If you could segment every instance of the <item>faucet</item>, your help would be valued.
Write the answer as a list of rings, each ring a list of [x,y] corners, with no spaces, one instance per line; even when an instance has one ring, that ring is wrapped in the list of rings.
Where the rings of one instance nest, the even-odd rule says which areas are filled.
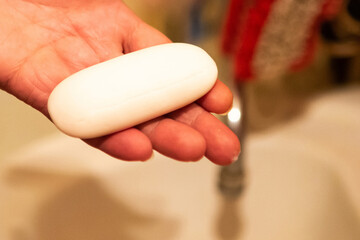
[[[238,136],[242,146],[242,152],[234,163],[228,166],[221,167],[218,179],[218,188],[221,194],[222,198],[217,220],[217,233],[220,240],[236,240],[241,236],[242,228],[242,220],[241,215],[239,212],[239,199],[245,187],[244,155],[244,141],[246,132],[244,115],[245,111],[245,103],[244,105],[245,93],[244,84],[240,83],[236,83],[229,86],[234,95],[233,106],[226,116],[222,118],[223,122]]]
[[[228,113],[223,120],[228,127],[236,134],[240,141],[242,146],[242,152],[239,156],[237,160],[229,166],[225,166],[221,168],[218,180],[218,187],[222,195],[226,198],[237,199],[241,194],[245,186],[244,159],[244,154],[243,150],[246,131],[245,126],[245,116],[244,118],[245,110],[245,106],[244,101],[245,97],[244,84],[240,83],[236,83],[231,85],[230,87],[234,95],[233,104],[232,109]]]

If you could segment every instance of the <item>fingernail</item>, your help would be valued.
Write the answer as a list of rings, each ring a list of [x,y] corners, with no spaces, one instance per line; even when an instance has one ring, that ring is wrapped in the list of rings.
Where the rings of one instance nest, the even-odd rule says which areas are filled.
[[[235,157],[234,157],[232,162],[236,162],[238,160],[241,153],[240,151]]]

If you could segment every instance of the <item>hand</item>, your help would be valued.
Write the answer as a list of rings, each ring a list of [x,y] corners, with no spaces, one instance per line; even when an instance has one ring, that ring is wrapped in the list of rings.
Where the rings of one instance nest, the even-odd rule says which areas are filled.
[[[10,93],[41,112],[49,118],[47,107],[47,101],[50,94],[57,84],[70,75],[80,70],[109,59],[150,46],[170,42],[165,36],[139,19],[135,14],[128,9],[122,1],[110,0],[74,0],[70,1],[54,0],[50,1],[40,0],[0,0],[0,88]],[[151,157],[153,149],[172,158],[183,161],[194,161],[199,159],[204,155],[215,163],[223,165],[230,164],[240,151],[240,145],[236,136],[223,124],[208,112],[224,113],[232,106],[232,95],[228,88],[218,80],[212,90],[206,95],[195,103],[174,112],[129,129],[99,138],[83,140],[89,144],[117,158],[127,160],[145,160]]]

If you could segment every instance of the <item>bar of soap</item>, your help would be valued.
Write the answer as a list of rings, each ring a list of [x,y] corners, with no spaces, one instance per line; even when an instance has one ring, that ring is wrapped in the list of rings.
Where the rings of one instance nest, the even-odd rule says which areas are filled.
[[[202,49],[193,45],[182,43],[169,43],[140,50],[97,64],[73,74],[57,85],[48,99],[48,108],[52,121],[61,131],[70,136],[82,138],[92,138],[107,135],[131,127],[175,110],[193,102],[207,93],[213,86],[217,78],[217,67],[212,58]]]

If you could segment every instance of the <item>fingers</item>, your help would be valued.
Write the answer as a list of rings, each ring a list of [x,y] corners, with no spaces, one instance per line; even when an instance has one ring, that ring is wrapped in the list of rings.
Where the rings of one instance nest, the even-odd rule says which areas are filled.
[[[106,136],[92,139],[85,139],[84,141],[90,145],[101,150],[106,153],[116,158],[124,160],[133,161],[137,160],[142,161],[149,159],[152,155],[152,145],[149,139],[140,131],[133,128],[132,128]]]
[[[199,159],[204,155],[216,164],[225,165],[232,163],[237,157],[240,152],[240,144],[235,134],[222,123],[207,111],[218,113],[223,113],[229,110],[232,104],[232,95],[229,89],[221,82],[217,81],[213,88],[207,94],[197,101],[198,104],[192,104],[187,107],[169,114],[170,118],[159,118],[137,126],[148,138],[151,142],[154,149],[167,156],[182,161],[194,161]],[[171,42],[167,37],[155,29],[138,19],[130,34],[123,43],[124,54],[152,46]]]
[[[206,148],[206,144],[205,140],[201,134],[197,131],[190,127],[186,125],[167,118],[159,118],[140,125],[139,124],[138,128],[149,137],[150,141],[152,142],[153,148],[164,155],[180,161],[196,161],[200,159],[204,156]]]
[[[217,164],[222,165],[227,165],[232,163],[236,159],[240,152],[240,144],[238,139],[236,136],[228,127],[215,117],[196,104],[192,104],[184,108],[169,114],[169,116],[175,120],[190,126],[199,132],[204,138],[206,142],[206,148],[205,155],[208,159]]]
[[[197,103],[203,107],[207,111],[219,114],[227,112],[231,107],[232,105],[233,97],[232,93],[228,87],[223,83],[221,81],[217,80],[215,84],[211,90],[204,96],[198,100],[197,99]]]

